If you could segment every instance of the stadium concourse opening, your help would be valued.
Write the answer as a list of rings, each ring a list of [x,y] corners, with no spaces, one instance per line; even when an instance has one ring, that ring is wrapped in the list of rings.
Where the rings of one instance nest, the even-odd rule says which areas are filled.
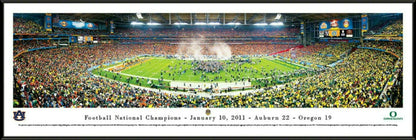
[[[146,13],[142,13],[139,19],[135,13],[127,14],[95,14],[47,13],[39,14],[20,13],[14,14],[13,29],[13,53],[14,57],[13,68],[13,106],[28,108],[58,108],[63,107],[80,108],[115,107],[136,108],[176,108],[181,107],[194,108],[372,108],[403,107],[403,19],[401,13],[369,13],[365,14],[353,13],[292,14],[279,13],[280,18],[275,18],[277,13]]]

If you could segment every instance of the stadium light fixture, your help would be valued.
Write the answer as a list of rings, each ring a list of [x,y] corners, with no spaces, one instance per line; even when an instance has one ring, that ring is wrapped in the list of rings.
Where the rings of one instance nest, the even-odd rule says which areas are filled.
[[[136,13],[137,18],[139,19],[143,19],[142,15],[140,14],[142,13]]]
[[[143,25],[145,23],[140,22],[136,22],[134,21],[130,23],[132,24],[130,25]]]
[[[156,23],[152,22],[154,23],[147,23],[147,25],[162,25],[160,23]]]
[[[270,23],[270,25],[281,26],[285,24],[282,22],[272,22],[274,23]]]
[[[261,26],[265,26],[269,24],[266,23],[256,23],[252,25]]]
[[[220,25],[220,23],[218,22],[212,22],[208,23],[208,25]]]
[[[175,21],[174,25],[187,25],[189,23],[176,22]]]
[[[280,19],[281,18],[281,14],[280,13],[276,15],[275,19]]]
[[[231,23],[227,23],[227,25],[241,25],[241,23],[237,22],[238,23],[229,22]]]
[[[206,23],[202,22],[196,22],[195,25],[206,25]]]

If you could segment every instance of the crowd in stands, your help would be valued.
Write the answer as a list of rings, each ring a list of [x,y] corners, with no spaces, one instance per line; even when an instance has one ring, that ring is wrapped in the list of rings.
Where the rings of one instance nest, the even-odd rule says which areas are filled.
[[[388,54],[381,52],[370,50],[357,50],[343,63],[311,77],[299,79],[298,81],[287,84],[283,89],[277,89],[267,90],[263,92],[257,92],[246,95],[230,96],[217,96],[210,101],[211,107],[292,107],[290,108],[307,107],[331,108],[333,107],[342,108],[346,107],[350,108],[373,107],[391,107],[391,103],[379,97],[387,79],[392,72],[393,66],[395,58]]]
[[[190,44],[177,44],[167,43],[145,42],[141,42],[141,44],[117,44],[117,46],[133,46],[141,48],[143,50],[143,54],[147,54],[168,55],[174,55],[178,54],[183,55],[191,55],[194,53],[189,49],[193,46]],[[274,44],[268,43],[267,42],[262,44],[256,43],[244,42],[244,44],[228,44],[227,46],[230,48],[232,55],[265,55],[284,50],[297,46],[297,45]],[[198,47],[201,51],[201,55],[216,55],[215,52],[209,50],[216,44],[199,44]]]
[[[13,33],[22,34],[57,34],[76,35],[108,35],[109,33],[108,31],[104,30],[97,30],[79,29],[73,29],[65,28],[53,27],[51,32],[47,32],[43,25],[39,23],[29,19],[21,18],[14,18],[13,25]]]
[[[121,37],[186,37],[196,38],[201,37],[219,37],[223,38],[240,37],[275,37],[279,36],[294,37],[300,32],[298,28],[260,28],[256,29],[232,28],[218,28],[220,29],[212,28],[143,28],[129,28],[127,29],[118,29],[112,35],[118,35]],[[13,26],[14,28],[14,33],[46,34],[61,34],[84,35],[110,35],[110,33],[106,30],[98,30],[78,29],[74,29],[54,27],[52,32],[46,32],[42,25],[31,20],[22,18],[14,18]]]
[[[136,87],[104,78],[93,76],[87,69],[92,67],[143,54],[173,55],[177,54],[179,45],[166,42],[159,43],[154,42],[139,44],[103,44],[93,47],[68,47],[45,50],[41,50],[24,53],[14,59],[13,70],[14,107],[40,108],[55,108],[62,107],[85,108],[108,107],[112,108],[121,107],[146,107],[150,108],[185,107],[211,107],[248,108],[279,107],[296,108],[303,107],[318,108],[349,107],[353,108],[370,107],[394,107],[402,105],[402,72],[392,88],[387,91],[387,96],[380,96],[385,85],[398,68],[395,64],[397,58],[387,53],[374,50],[358,49],[354,51],[341,63],[333,67],[319,69],[301,70],[293,72],[268,71],[228,67],[215,61],[209,62],[194,62],[198,69],[208,72],[216,71],[223,68],[228,71],[249,71],[262,73],[265,77],[272,77],[272,81],[289,80],[282,88],[272,88],[234,96],[226,95],[207,98],[196,95],[183,95],[152,91]],[[255,30],[233,29],[226,30],[212,29],[151,29],[120,30],[115,34],[125,36],[154,37],[156,36],[193,37],[257,37],[292,36],[298,34],[299,29],[290,28],[277,30],[259,29]],[[317,43],[281,55],[286,57],[321,65],[325,65],[332,61],[332,57],[337,58],[351,47],[351,44],[345,43],[334,44],[326,43]],[[273,44],[269,41],[243,41],[245,44],[228,44],[233,55],[247,55],[268,54],[292,48],[297,44]],[[23,19],[15,18],[14,27],[14,33],[44,33],[41,25]],[[28,49],[50,46],[54,43],[50,41],[14,41],[13,50],[14,55]],[[403,54],[402,44],[398,42],[373,42],[366,42],[365,46],[383,49],[393,52],[402,58]],[[52,32],[62,34],[102,34],[102,31],[92,30],[70,30],[57,28]],[[402,23],[397,22],[386,27],[391,31],[382,33],[391,34],[398,34],[402,28]],[[299,78],[292,81],[287,79],[299,76],[307,74],[307,78]],[[242,79],[237,74],[234,79]],[[286,78],[280,78],[279,75],[286,75]],[[331,57],[326,57],[325,54],[331,54]],[[403,67],[401,62],[399,68]]]
[[[371,35],[367,35],[366,34],[365,39],[369,39],[372,40],[370,39],[377,40],[386,40],[390,41],[397,40],[402,42],[403,41],[403,37],[395,36],[377,36]]]
[[[289,42],[292,44],[287,44],[288,42],[284,43],[280,44],[272,44],[271,41],[267,42],[249,41],[227,41],[227,43],[222,43],[227,45],[231,51],[232,55],[265,55],[284,50],[292,48],[296,46],[296,42]],[[185,52],[193,45],[187,44],[183,45],[176,42],[171,43],[169,42],[145,41],[145,42],[125,44],[122,42],[115,43],[114,45],[119,46],[128,47],[128,46],[140,48],[141,53],[144,54],[167,55],[174,55],[179,54],[180,48]],[[40,48],[44,47],[57,46],[57,41],[53,40],[21,40],[19,41],[14,41],[13,54],[15,55],[21,52],[29,49]],[[201,55],[216,55],[215,52],[209,50],[211,47],[215,46],[215,42],[211,44],[198,44],[201,48]],[[301,51],[297,51],[300,53]]]
[[[46,50],[29,52],[23,54],[14,60],[14,68],[15,94],[17,102],[19,102],[20,106],[29,107],[71,107],[69,106],[78,107],[80,106],[85,107],[90,106],[94,97],[89,93],[97,93],[95,96],[102,96],[98,95],[98,90],[105,91],[108,96],[114,96],[114,93],[121,94],[122,89],[117,83],[108,81],[106,83],[101,79],[90,77],[87,69],[94,66],[112,62],[117,60],[121,60],[127,57],[133,57],[140,53],[141,48],[133,47],[126,47],[122,46],[116,47],[112,47],[112,45],[104,45],[91,48],[87,47],[77,48],[63,48]],[[88,99],[89,101],[84,102],[83,99]],[[114,89],[110,92],[110,88]]]
[[[399,63],[395,68],[393,71],[393,72],[397,73],[397,78],[395,82],[390,84],[391,87],[386,91],[386,95],[385,100],[389,102],[390,102],[391,105],[397,107],[403,107],[403,86],[403,74],[402,70],[403,66],[403,61],[399,61]],[[392,79],[390,79],[390,82],[392,82]]]
[[[324,46],[322,49],[317,52],[310,55],[302,56],[304,57],[299,57],[298,60],[300,60],[308,62],[313,64],[322,65],[327,65],[340,59],[341,59],[341,55],[351,48],[352,48],[352,44],[346,43],[339,43],[335,44],[327,43],[329,44],[321,43],[318,45]]]
[[[403,33],[403,20],[401,19],[397,20],[391,20],[384,22],[381,23],[377,25],[373,26],[372,27],[369,31],[364,34],[366,35],[371,35],[369,36],[376,35],[395,35],[393,36],[402,35]]]
[[[31,49],[37,48],[48,47],[56,45],[55,41],[51,40],[31,40],[27,41],[14,41],[13,48],[13,54],[14,56],[24,51]]]
[[[244,45],[236,44],[231,44],[230,47],[232,51],[233,55],[265,55],[281,51],[292,48],[298,46],[296,45],[285,45],[267,44],[253,44],[249,45],[243,44]]]
[[[384,35],[398,35],[403,34],[403,24],[402,20],[398,20],[393,23],[387,26],[381,30],[381,34]]]
[[[379,40],[386,41],[386,40],[391,41],[402,42],[403,40],[403,36],[402,38],[403,32],[403,21],[401,20],[393,20],[395,21],[390,21],[385,23],[382,27],[371,30],[367,33],[365,33],[365,39]]]
[[[28,34],[33,34],[46,33],[45,29],[43,29],[43,26],[31,20],[29,20],[22,18],[13,18],[13,33]]]
[[[309,46],[305,46],[301,48],[296,48],[292,50],[282,53],[281,53],[277,55],[282,56],[286,58],[291,58],[296,59],[302,57],[306,55],[311,55],[317,52],[326,47],[326,45],[317,43],[316,44]]]
[[[116,31],[115,35],[127,36],[132,37],[158,37],[156,36],[164,37],[168,36],[171,37],[190,37],[194,38],[205,37],[228,37],[226,38],[233,37],[263,37],[268,36],[266,37],[287,36],[296,36],[299,32],[299,28],[269,29],[250,29],[252,30],[246,29],[239,29],[229,28],[225,29],[205,28],[175,28],[165,29],[167,28],[159,29],[155,28],[153,29],[149,28],[143,29],[138,28],[136,29],[121,29]]]
[[[368,41],[364,42],[364,47],[367,47],[376,48],[392,52],[400,57],[404,56],[403,55],[403,43],[401,42],[382,41],[381,41]]]
[[[288,83],[283,89],[272,89],[261,92],[254,92],[246,95],[228,96],[216,96],[210,99],[196,96],[189,97],[184,95],[177,95],[151,91],[138,88],[90,75],[87,70],[90,67],[115,60],[119,60],[140,54],[141,49],[136,47],[122,47],[98,46],[93,48],[63,48],[26,53],[15,59],[14,66],[14,106],[27,107],[391,107],[390,103],[379,97],[386,81],[394,68],[395,57],[385,53],[373,50],[357,50],[353,53],[342,63],[333,68],[327,69],[311,77],[299,79],[294,82]]]

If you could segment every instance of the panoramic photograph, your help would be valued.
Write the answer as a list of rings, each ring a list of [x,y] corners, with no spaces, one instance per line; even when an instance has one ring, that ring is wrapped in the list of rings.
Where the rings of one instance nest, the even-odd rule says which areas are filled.
[[[174,13],[13,13],[13,107],[18,108],[403,108],[403,13],[397,13]]]

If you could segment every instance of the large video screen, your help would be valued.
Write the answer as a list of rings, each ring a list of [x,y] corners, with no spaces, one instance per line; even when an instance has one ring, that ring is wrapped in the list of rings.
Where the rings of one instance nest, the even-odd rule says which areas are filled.
[[[324,21],[319,24],[319,37],[353,37],[353,34],[352,27],[353,29],[352,20],[347,18],[341,20],[335,19],[328,21]]]
[[[78,36],[78,43],[84,43],[84,36]]]

